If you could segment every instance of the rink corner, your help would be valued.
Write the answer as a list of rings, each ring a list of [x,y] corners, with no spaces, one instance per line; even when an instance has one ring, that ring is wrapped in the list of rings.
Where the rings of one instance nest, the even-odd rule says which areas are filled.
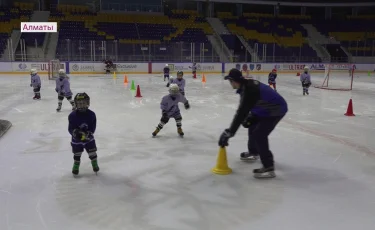
[[[0,138],[9,130],[12,125],[13,124],[9,121],[5,120],[0,120]]]

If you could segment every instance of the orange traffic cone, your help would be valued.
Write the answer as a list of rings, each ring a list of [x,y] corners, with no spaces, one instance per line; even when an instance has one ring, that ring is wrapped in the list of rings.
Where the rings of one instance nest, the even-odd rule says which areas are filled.
[[[127,84],[128,82],[128,78],[126,74],[124,77],[124,84]]]
[[[348,104],[347,111],[344,115],[347,116],[355,116],[354,111],[353,113],[353,108],[352,99],[350,99]]]
[[[203,73],[202,82],[202,83],[206,83],[206,78],[204,74]]]
[[[137,85],[137,90],[135,98],[136,97],[142,97],[140,89],[140,87],[141,86]]]
[[[299,71],[296,75],[296,76],[300,76],[300,75]]]

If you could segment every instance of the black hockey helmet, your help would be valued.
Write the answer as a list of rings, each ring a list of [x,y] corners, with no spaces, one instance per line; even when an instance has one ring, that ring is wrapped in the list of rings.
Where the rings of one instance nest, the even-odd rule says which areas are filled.
[[[90,104],[90,97],[85,92],[83,93],[77,93],[74,99],[75,104],[78,111],[85,111],[89,108]]]
[[[184,72],[183,74],[183,71],[178,71],[177,74],[177,78],[179,76],[183,76]]]

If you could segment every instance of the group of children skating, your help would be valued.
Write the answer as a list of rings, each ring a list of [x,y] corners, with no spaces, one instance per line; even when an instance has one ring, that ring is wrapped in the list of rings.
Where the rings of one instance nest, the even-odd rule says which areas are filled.
[[[311,76],[309,72],[309,67],[305,66],[304,69],[303,73],[300,74],[300,80],[302,87],[303,91],[303,95],[309,95],[309,88],[311,85]],[[276,91],[277,91],[276,86],[277,71],[278,70],[274,69],[269,73],[268,78],[268,85]]]
[[[70,103],[73,109],[68,118],[69,123],[68,128],[69,132],[72,137],[71,142],[74,162],[72,172],[74,175],[78,175],[81,160],[81,156],[84,150],[88,153],[94,173],[98,173],[99,169],[97,158],[97,149],[94,137],[94,133],[96,129],[96,116],[94,112],[89,109],[90,103],[90,97],[85,93],[77,93],[73,100],[73,94],[70,88],[69,78],[63,69],[59,69],[59,76],[56,80],[56,85],[55,90],[58,95],[58,103],[57,112],[61,112],[63,99],[66,98]],[[185,96],[185,87],[186,83],[183,77],[184,73],[178,70],[176,79],[169,75],[170,70],[167,64],[164,70],[164,81],[168,79],[167,87],[169,87],[169,93],[162,98],[160,105],[161,113],[161,120],[152,134],[153,138],[163,129],[164,125],[168,123],[171,118],[175,119],[178,135],[183,137],[184,133],[182,129],[182,118],[178,103],[183,103],[186,110],[190,108],[189,102]],[[31,82],[30,86],[33,87],[34,95],[33,100],[41,100],[41,80],[35,68],[30,70]],[[311,78],[309,72],[309,68],[305,66],[304,71],[300,76],[300,80],[303,88],[303,95],[309,95],[308,90],[311,84]],[[268,76],[268,85],[276,91],[276,86],[277,72],[274,68]],[[196,64],[192,65],[193,78],[196,78]]]
[[[71,144],[74,162],[72,170],[73,175],[78,175],[82,153],[86,150],[91,161],[92,167],[94,172],[97,173],[99,169],[97,158],[97,149],[94,136],[94,133],[96,129],[96,115],[93,111],[89,109],[90,103],[90,97],[85,93],[77,93],[73,100],[73,94],[70,88],[69,78],[66,74],[64,69],[60,69],[58,73],[59,75],[56,81],[56,85],[55,90],[57,94],[58,102],[57,112],[60,112],[62,108],[62,102],[65,97],[70,102],[73,111],[68,115],[68,130],[71,136]],[[31,69],[30,73],[31,77],[31,82],[30,86],[33,87],[34,95],[33,100],[40,100],[41,96],[40,92],[41,88],[41,80],[36,69]]]

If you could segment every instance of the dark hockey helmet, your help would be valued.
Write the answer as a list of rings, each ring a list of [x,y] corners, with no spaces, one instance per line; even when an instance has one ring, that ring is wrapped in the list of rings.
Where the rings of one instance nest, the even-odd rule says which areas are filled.
[[[177,77],[180,78],[182,78],[184,73],[182,72],[184,71],[178,71],[177,73]]]
[[[85,93],[80,93],[76,94],[76,95],[74,99],[75,104],[78,111],[85,111],[89,108],[90,104],[90,97],[84,92]]]

